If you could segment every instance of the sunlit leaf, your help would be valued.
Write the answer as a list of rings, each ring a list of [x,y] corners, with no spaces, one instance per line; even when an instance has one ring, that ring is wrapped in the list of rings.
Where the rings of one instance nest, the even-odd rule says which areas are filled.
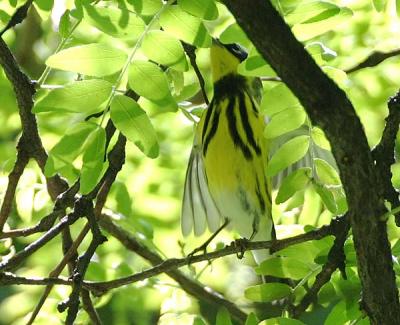
[[[151,158],[156,158],[159,152],[159,148],[156,133],[145,111],[131,98],[121,95],[116,95],[111,104],[111,118],[117,128],[126,136],[128,140],[135,144],[144,154]]]
[[[178,5],[184,10],[193,15],[206,20],[214,20],[219,17],[218,16],[218,10],[214,0],[178,0]]]
[[[103,172],[103,162],[105,155],[106,134],[104,128],[98,127],[92,132],[91,132],[88,138],[84,153],[82,159],[83,164],[82,165],[80,181],[80,191],[82,194],[86,194],[90,192],[94,187],[100,179]]]
[[[340,8],[338,13],[335,8],[331,13],[325,17],[319,17],[322,19],[312,20],[306,21],[300,24],[297,24],[293,26],[292,30],[296,37],[301,41],[305,41],[314,37],[318,36],[327,32],[333,30],[343,23],[347,21],[353,14],[351,10],[347,8]]]
[[[211,44],[211,38],[208,32],[200,18],[194,16],[184,11],[177,6],[173,5],[163,12],[160,18],[160,23],[165,31],[186,42],[199,47],[209,47]]]
[[[243,75],[248,76],[275,76],[276,74],[270,66],[261,56],[262,55],[253,55],[255,56],[250,56],[245,60],[239,64],[238,68],[238,72]]]
[[[128,56],[122,51],[104,44],[94,43],[93,44],[83,45],[69,48],[52,55],[46,60],[46,64],[50,67],[62,70],[74,72],[97,77],[101,77],[118,72],[122,68]]]
[[[138,94],[152,100],[161,100],[166,97],[170,93],[169,89],[168,82],[164,73],[158,66],[153,63],[146,61],[133,61],[129,69],[129,76],[128,78],[130,87]]]
[[[59,28],[59,32],[61,37],[66,38],[69,34],[71,22],[70,19],[70,10],[67,9],[61,17],[60,19]]]
[[[251,43],[250,42],[246,35],[239,25],[236,23],[234,23],[230,25],[220,34],[219,39],[222,43],[226,44],[235,43],[235,42],[240,44],[243,46],[247,46]]]
[[[268,116],[272,116],[277,113],[291,107],[299,107],[300,105],[298,100],[292,93],[286,85],[281,83],[272,88],[265,91],[262,99],[260,107],[263,113],[267,114]]]
[[[322,63],[323,61],[327,62],[332,60],[337,57],[337,53],[320,42],[312,42],[308,44],[305,47],[307,50],[312,56],[316,61],[318,63]]]
[[[259,302],[268,302],[281,299],[288,296],[293,291],[287,284],[279,283],[264,283],[264,284],[253,286],[247,288],[244,293],[246,298],[252,301]]]
[[[324,184],[329,185],[340,185],[341,183],[337,170],[326,161],[322,159],[316,158],[314,160],[316,171],[320,181]]]
[[[310,136],[299,136],[290,140],[281,146],[275,153],[272,157],[267,167],[266,172],[268,176],[274,176],[280,171],[302,158],[308,152]]]
[[[86,80],[73,82],[66,85],[61,88],[57,88],[52,90],[44,97],[36,103],[33,109],[35,113],[50,111],[63,111],[81,113],[89,113],[98,110],[101,104],[107,100],[111,93],[112,88],[112,84],[104,80],[96,79]]]
[[[125,9],[110,7],[106,7],[94,6],[89,4],[85,6],[85,20],[101,31],[115,37],[129,37],[131,41],[138,39],[145,29],[145,22],[138,16]]]
[[[305,122],[306,117],[306,113],[302,107],[292,107],[279,112],[272,117],[265,128],[264,132],[264,136],[268,139],[274,138],[298,128]]]
[[[162,7],[163,6],[162,1],[163,0],[127,0],[127,2],[131,4],[134,8],[135,12],[145,16],[148,16],[156,14]]]
[[[170,35],[164,31],[154,30],[147,33],[143,41],[142,45],[142,49],[145,55],[150,59],[160,64],[170,66],[174,66],[175,69],[183,71],[187,70],[188,66],[184,52],[183,46],[179,40]]]
[[[387,0],[373,0],[373,4],[375,9],[376,9],[376,11],[380,12],[384,10],[385,8],[385,7]]]
[[[324,133],[321,129],[317,127],[313,127],[311,131],[312,140],[320,147],[326,150],[330,151],[330,144],[328,140],[326,138]]]
[[[277,205],[284,202],[291,197],[298,191],[305,188],[310,181],[311,177],[311,168],[305,167],[297,170],[292,173],[284,179],[280,187],[277,195],[275,201]]]
[[[317,183],[313,183],[313,185],[316,191],[329,211],[335,214],[337,210],[337,206],[334,197],[332,193],[329,189],[322,185]]]

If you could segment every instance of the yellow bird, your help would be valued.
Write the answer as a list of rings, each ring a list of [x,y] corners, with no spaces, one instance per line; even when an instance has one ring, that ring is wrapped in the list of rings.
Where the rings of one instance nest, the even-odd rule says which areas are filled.
[[[236,44],[224,44],[214,40],[210,53],[214,92],[212,101],[201,117],[196,129],[193,147],[187,169],[182,210],[181,225],[183,236],[189,235],[193,229],[196,236],[202,235],[208,226],[210,232],[215,232],[226,217],[231,225],[242,237],[252,240],[269,240],[276,237],[271,214],[271,187],[265,173],[268,160],[268,151],[267,142],[263,135],[265,124],[264,118],[260,113],[253,89],[254,78],[247,78],[237,73],[237,67],[247,56],[246,50]],[[270,253],[266,250],[254,252],[257,263],[263,261]]]

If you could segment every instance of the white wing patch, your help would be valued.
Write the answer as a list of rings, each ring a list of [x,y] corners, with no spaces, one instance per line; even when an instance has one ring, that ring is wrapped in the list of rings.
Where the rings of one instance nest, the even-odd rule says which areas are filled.
[[[198,146],[194,145],[190,157],[186,174],[182,209],[181,224],[182,234],[185,236],[189,235],[192,229],[194,229],[194,234],[198,236],[204,233],[207,225],[211,232],[215,232],[220,225],[221,219],[220,214],[209,192],[207,180],[205,173],[203,160],[201,155],[201,151]]]

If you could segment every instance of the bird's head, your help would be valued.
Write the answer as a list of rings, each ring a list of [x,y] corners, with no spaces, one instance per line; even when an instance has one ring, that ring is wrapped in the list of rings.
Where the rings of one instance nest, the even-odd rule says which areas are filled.
[[[237,44],[223,44],[218,40],[214,39],[211,48],[211,64],[213,80],[214,83],[227,75],[232,73],[236,75],[238,65],[247,58],[247,53],[245,49],[241,46]]]

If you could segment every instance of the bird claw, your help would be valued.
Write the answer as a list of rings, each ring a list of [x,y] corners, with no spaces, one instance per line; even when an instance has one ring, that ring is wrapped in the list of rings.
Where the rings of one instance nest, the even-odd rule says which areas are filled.
[[[236,255],[238,259],[242,259],[244,256],[245,250],[246,252],[247,245],[250,240],[246,238],[241,238],[239,239],[235,239],[237,240],[233,241],[233,245],[240,248],[240,253],[239,251]]]

